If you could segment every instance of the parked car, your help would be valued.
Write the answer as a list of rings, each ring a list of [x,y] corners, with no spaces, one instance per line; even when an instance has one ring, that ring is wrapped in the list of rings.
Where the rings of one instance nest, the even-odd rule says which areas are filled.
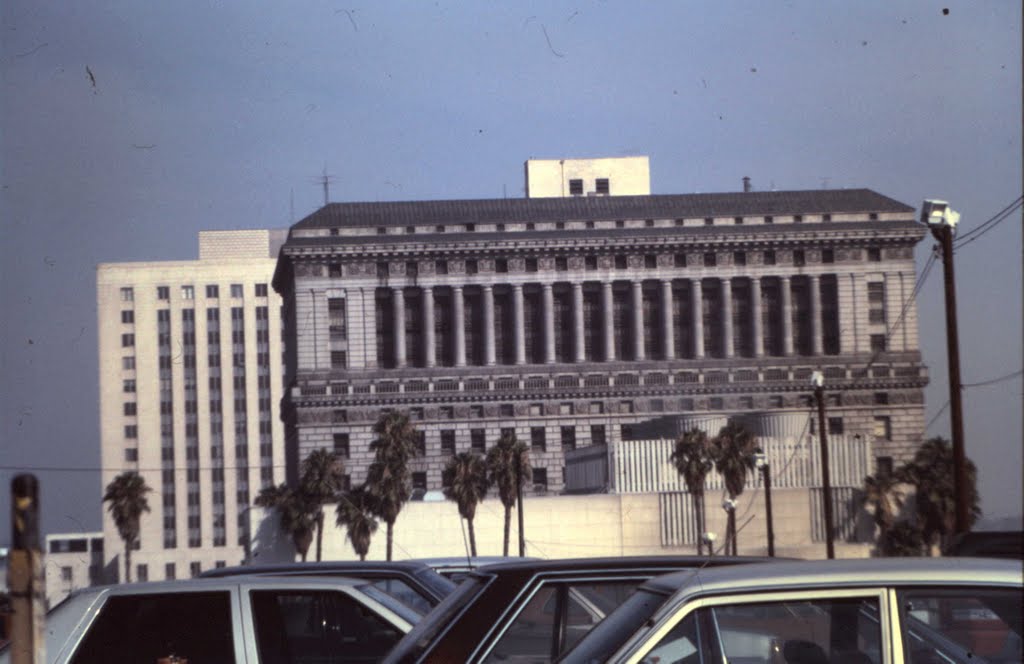
[[[74,592],[47,615],[46,661],[55,664],[146,663],[180,661],[192,664],[281,664],[296,662],[378,662],[411,627],[417,616],[404,605],[362,580],[337,577],[238,577],[92,587]],[[0,653],[0,664],[9,663],[13,643]]]
[[[242,575],[303,576],[344,576],[366,580],[379,589],[391,595],[410,607],[422,616],[428,612],[456,588],[454,583],[436,572],[432,567],[422,562],[411,561],[389,562],[365,561],[330,561],[229,567],[206,570],[200,576],[220,578]]]
[[[572,647],[584,634],[633,593],[640,584],[655,576],[682,569],[765,561],[765,558],[680,556],[676,557],[632,557],[518,561],[484,566],[470,572],[454,592],[419,623],[399,644],[385,661],[393,663],[426,662],[550,662]]]
[[[904,663],[923,664],[1005,664],[1021,662],[1022,610],[1024,606],[1024,578],[1019,561],[961,558],[915,559],[900,558],[802,562],[695,570],[671,574],[648,581],[560,660],[566,664],[601,662],[678,663],[745,662],[771,664],[823,664],[829,662],[860,664]]]

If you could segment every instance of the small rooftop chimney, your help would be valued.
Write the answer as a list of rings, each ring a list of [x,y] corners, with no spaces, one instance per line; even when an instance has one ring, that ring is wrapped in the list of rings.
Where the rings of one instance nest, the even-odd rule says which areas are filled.
[[[742,178],[743,184],[743,192],[748,194],[751,190],[751,178],[746,176]]]

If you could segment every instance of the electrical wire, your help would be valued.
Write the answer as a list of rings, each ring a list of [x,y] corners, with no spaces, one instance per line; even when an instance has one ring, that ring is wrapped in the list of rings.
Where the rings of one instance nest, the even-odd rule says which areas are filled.
[[[999,377],[983,381],[972,383],[968,383],[960,384],[962,388],[978,387],[990,385],[1008,380],[1024,374],[1024,369],[1021,369]]]
[[[982,224],[961,236],[954,239],[953,245],[955,251],[981,237],[997,226],[1009,216],[1024,203],[1024,196],[1020,196],[998,213]]]

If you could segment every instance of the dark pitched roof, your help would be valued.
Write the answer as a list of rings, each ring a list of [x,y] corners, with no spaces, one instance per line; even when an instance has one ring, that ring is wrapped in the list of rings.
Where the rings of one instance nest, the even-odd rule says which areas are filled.
[[[651,218],[686,218],[869,212],[913,212],[914,208],[867,189],[826,190],[633,196],[546,198],[484,199],[333,203],[326,205],[295,224],[292,229],[335,227],[450,224],[580,220],[605,220]]]

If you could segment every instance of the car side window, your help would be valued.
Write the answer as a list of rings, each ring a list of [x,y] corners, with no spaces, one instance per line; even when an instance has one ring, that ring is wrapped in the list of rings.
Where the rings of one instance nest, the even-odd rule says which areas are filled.
[[[898,593],[901,616],[901,625],[904,651],[907,662],[914,664],[928,664],[987,661],[991,664],[1018,663],[1024,660],[1022,652],[1022,612],[1024,605],[1024,594],[1021,590],[972,588],[959,590],[912,590]]]
[[[827,664],[831,662],[846,664],[878,664],[882,662],[881,631],[878,600],[873,598],[824,598],[801,601],[785,601],[710,607],[699,612],[702,620],[708,623],[710,638],[702,642],[701,653],[704,661],[714,661],[712,648],[720,648],[726,661],[754,664]]]
[[[194,664],[235,663],[230,597],[227,591],[217,592],[169,593],[154,595],[127,595],[112,597],[105,602],[72,660],[72,664],[100,664],[120,662],[155,662],[173,656]]]
[[[250,592],[260,664],[289,664],[293,662],[359,662],[378,661],[395,645],[403,634],[398,629],[347,594],[331,591],[294,591],[260,590]]]
[[[547,662],[571,649],[588,632],[631,595],[638,588],[638,580],[584,583],[548,583],[539,589],[514,619],[484,662],[504,662],[512,659],[516,661]]]

